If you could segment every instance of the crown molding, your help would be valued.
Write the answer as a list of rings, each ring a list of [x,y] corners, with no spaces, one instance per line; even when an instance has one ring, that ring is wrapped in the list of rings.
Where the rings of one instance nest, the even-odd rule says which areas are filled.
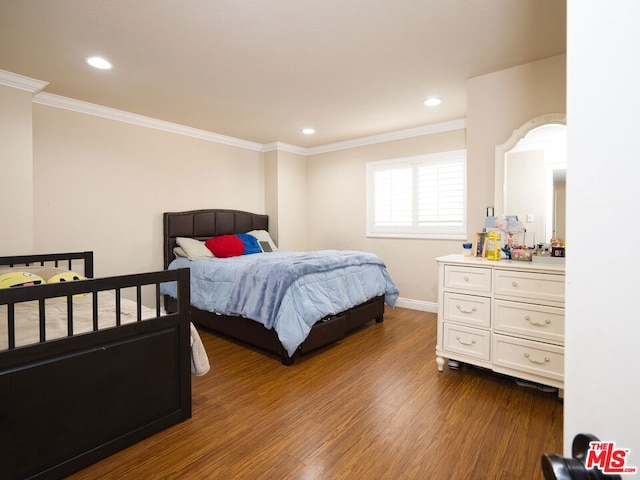
[[[301,147],[281,142],[274,142],[263,145],[263,152],[282,151],[302,155],[308,155],[309,148]]]
[[[262,144],[219,134],[153,118],[91,103],[53,94],[41,92],[34,95],[33,102],[39,104],[68,110],[169,132],[192,137],[208,141],[265,153],[273,151],[282,151],[306,156],[403,139],[466,128],[466,120],[462,119],[428,125],[340,142],[307,148],[280,142]]]
[[[459,119],[450,121],[427,125],[396,131],[339,142],[306,148],[279,142],[275,142],[264,145],[264,152],[277,151],[285,151],[307,156],[325,153],[392,141],[462,129],[466,128],[466,119]]]
[[[396,131],[340,142],[313,147],[307,149],[307,155],[313,155],[352,148],[399,140],[426,135],[462,129],[466,128],[466,119],[459,119],[450,121],[416,127],[408,129]]]
[[[47,86],[49,82],[38,80],[0,69],[0,85],[3,85],[28,91],[35,95]]]
[[[466,119],[461,119],[391,132],[308,148],[301,147],[281,142],[262,144],[219,134],[112,108],[44,92],[34,94],[33,100],[34,103],[68,110],[169,132],[192,137],[208,141],[265,153],[273,151],[282,151],[307,156],[398,140],[455,130],[464,129],[466,125]],[[0,83],[37,92],[49,84],[0,70]]]
[[[29,91],[33,94],[33,102],[39,104],[68,110],[178,134],[213,142],[265,153],[273,151],[282,151],[307,156],[414,137],[462,129],[466,128],[466,119],[461,119],[427,125],[334,143],[307,148],[276,141],[268,144],[262,144],[157,119],[91,103],[49,93],[41,92],[49,83],[0,69],[0,84]]]
[[[192,137],[208,141],[261,152],[264,146],[261,144],[190,127],[124,111],[48,93],[39,93],[33,98],[34,103],[45,105],[123,122]]]

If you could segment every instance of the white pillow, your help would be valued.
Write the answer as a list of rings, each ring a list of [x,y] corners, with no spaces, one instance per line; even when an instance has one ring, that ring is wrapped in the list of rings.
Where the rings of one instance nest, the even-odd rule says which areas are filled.
[[[177,237],[176,240],[178,246],[182,248],[187,258],[191,260],[206,258],[210,258],[214,257],[213,253],[207,248],[204,242],[192,238],[184,237]]]
[[[254,236],[259,242],[263,252],[274,251],[279,250],[275,243],[270,236],[270,234],[265,230],[253,230],[246,233],[250,235]],[[265,242],[268,246],[262,244]]]

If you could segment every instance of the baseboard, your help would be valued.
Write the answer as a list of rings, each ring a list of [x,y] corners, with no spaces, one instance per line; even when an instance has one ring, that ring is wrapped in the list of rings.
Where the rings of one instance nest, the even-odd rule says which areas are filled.
[[[403,298],[399,297],[396,301],[395,305],[398,307],[434,313],[437,313],[438,307],[437,303],[418,300]]]

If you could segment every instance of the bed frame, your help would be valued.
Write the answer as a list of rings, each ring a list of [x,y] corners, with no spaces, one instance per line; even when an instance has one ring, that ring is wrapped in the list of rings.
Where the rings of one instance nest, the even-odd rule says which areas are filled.
[[[39,286],[0,289],[0,304],[7,304],[7,317],[0,320],[8,323],[8,330],[19,328],[20,318],[11,319],[12,305],[24,301],[39,301],[41,311],[45,299],[87,293],[94,295],[103,290],[112,290],[118,299],[122,289],[133,287],[137,293],[137,303],[141,306],[141,288],[147,285],[156,285],[156,318],[78,335],[0,351],[0,479],[59,479],[77,471],[191,416],[190,327],[190,280],[188,268],[171,271],[137,274]],[[52,265],[93,276],[93,252],[74,253],[0,257],[0,266]],[[159,283],[177,280],[179,293],[175,313],[160,316]]]
[[[215,332],[269,352],[279,356],[283,365],[291,365],[297,356],[319,348],[342,338],[349,332],[373,320],[379,323],[383,321],[384,307],[384,297],[376,297],[364,303],[330,318],[321,319],[313,326],[309,335],[293,356],[289,357],[279,340],[275,331],[266,329],[261,323],[238,316],[230,316],[211,313],[192,307],[192,321]],[[204,241],[217,235],[243,233],[253,230],[268,230],[268,216],[238,210],[216,209],[205,209],[180,212],[166,212],[163,216],[164,248],[164,260],[165,270],[174,258],[173,249],[177,246],[176,237],[188,237]],[[168,311],[173,311],[175,300],[165,295],[165,306]]]

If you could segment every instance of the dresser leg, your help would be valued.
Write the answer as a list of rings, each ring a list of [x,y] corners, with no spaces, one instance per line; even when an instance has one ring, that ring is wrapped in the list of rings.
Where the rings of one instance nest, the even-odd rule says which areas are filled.
[[[444,366],[445,360],[443,357],[437,355],[436,360],[438,371],[442,372],[444,370]]]

